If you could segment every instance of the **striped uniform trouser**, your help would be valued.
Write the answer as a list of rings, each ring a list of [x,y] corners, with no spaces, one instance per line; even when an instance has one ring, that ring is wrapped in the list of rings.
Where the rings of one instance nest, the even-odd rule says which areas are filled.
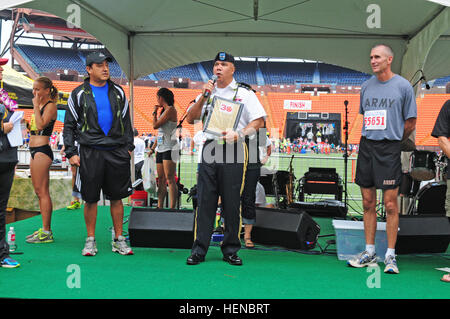
[[[247,149],[244,142],[238,142],[234,144],[227,144],[221,145],[214,141],[207,141],[203,147],[202,156],[202,161],[199,166],[197,188],[198,206],[196,211],[194,231],[194,241],[192,249],[192,254],[197,254],[203,256],[207,253],[213,231],[219,196],[220,196],[222,205],[222,216],[225,220],[225,227],[224,238],[221,247],[222,252],[224,256],[233,255],[237,253],[241,247],[240,238],[240,233],[242,225],[240,199],[245,179],[245,173],[247,158]]]

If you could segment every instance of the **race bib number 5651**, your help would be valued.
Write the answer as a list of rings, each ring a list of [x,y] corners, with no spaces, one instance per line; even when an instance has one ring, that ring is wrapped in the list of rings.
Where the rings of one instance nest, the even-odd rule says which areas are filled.
[[[365,130],[385,130],[386,128],[386,119],[387,121],[386,114],[386,110],[373,110],[371,111],[366,111],[364,114],[364,122]]]

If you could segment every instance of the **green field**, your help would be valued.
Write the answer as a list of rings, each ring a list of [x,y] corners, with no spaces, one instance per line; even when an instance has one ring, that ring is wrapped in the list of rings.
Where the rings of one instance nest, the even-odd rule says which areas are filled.
[[[345,168],[343,154],[332,154],[328,155],[320,154],[295,154],[294,158],[292,162],[293,170],[295,176],[294,189],[297,189],[297,185],[299,181],[309,169],[311,167],[315,167],[336,168],[336,170],[342,180],[342,184],[344,184]],[[348,196],[349,212],[362,213],[361,196],[360,191],[358,186],[352,182],[352,175],[354,178],[354,173],[356,166],[356,155],[348,159],[347,169],[348,191]],[[197,160],[197,155],[182,155],[181,159],[180,172],[181,183],[189,189],[196,184]],[[290,162],[292,156],[276,153],[271,155],[270,160],[266,166],[280,170],[288,171]],[[329,198],[334,199],[334,195],[311,194],[305,197],[305,201],[318,201],[322,199]],[[188,195],[182,195],[181,206],[185,208],[192,208],[192,203],[187,201]],[[267,202],[274,202],[274,197],[268,197]],[[298,192],[294,192],[294,200],[298,199]]]
[[[16,298],[59,299],[51,303],[61,303],[65,299],[159,299],[190,299],[218,299],[384,299],[393,300],[392,304],[402,302],[396,299],[449,299],[450,295],[449,284],[439,281],[444,273],[435,269],[448,266],[448,254],[406,255],[398,256],[400,275],[383,274],[384,265],[381,261],[380,266],[359,269],[348,267],[345,261],[337,258],[336,245],[327,243],[330,237],[319,238],[320,246],[328,252],[321,254],[318,246],[313,250],[302,253],[280,247],[257,244],[255,249],[242,248],[239,252],[244,264],[241,268],[223,262],[220,246],[214,243],[210,246],[205,262],[195,266],[186,266],[186,259],[190,254],[190,249],[138,247],[133,247],[134,256],[123,256],[111,252],[111,217],[109,207],[99,206],[96,234],[98,253],[95,257],[86,257],[81,255],[86,233],[83,209],[74,210],[60,209],[53,212],[52,225],[55,241],[50,244],[28,244],[25,237],[42,225],[41,217],[37,216],[14,223],[19,255],[13,255],[22,265],[16,269],[0,268],[0,298]],[[335,234],[331,218],[313,218],[321,226],[321,235]],[[206,316],[180,316],[165,308],[165,315],[169,318],[206,318]],[[125,207],[125,220],[131,213],[131,207]],[[253,314],[247,318],[260,318]],[[14,306],[5,308],[17,311]],[[129,226],[128,222],[124,227],[127,232]],[[149,313],[154,309],[150,303]]]

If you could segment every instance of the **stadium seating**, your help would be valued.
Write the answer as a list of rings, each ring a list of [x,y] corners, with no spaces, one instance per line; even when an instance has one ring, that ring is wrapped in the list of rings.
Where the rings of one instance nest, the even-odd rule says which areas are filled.
[[[445,86],[449,81],[450,83],[450,76],[446,76],[441,78],[436,79],[436,80],[433,85],[434,86]]]
[[[299,63],[277,62],[258,62],[264,78],[265,84],[277,85],[280,84],[295,84],[296,82],[307,83],[313,83],[313,77],[316,65],[315,63]]]
[[[86,74],[85,63],[85,57],[93,50],[81,50],[79,51],[71,49],[59,48],[51,48],[28,45],[18,45],[19,49],[31,60],[38,69],[37,73],[50,72],[61,70],[74,70],[81,74]],[[109,63],[111,77],[117,78],[124,77],[124,74],[118,63],[115,60]]]
[[[80,58],[75,50],[69,49],[50,48],[38,46],[26,45],[17,45],[21,50],[36,66],[40,70],[36,70],[41,73],[46,72],[50,72],[63,69],[74,70],[82,74],[86,73],[84,64]]]
[[[155,77],[159,80],[171,80],[174,78],[188,78],[192,81],[202,81],[202,79],[197,67],[196,64],[188,64],[190,65],[181,66],[166,70],[155,73],[154,72]]]
[[[320,76],[320,83],[328,84],[345,85],[361,85],[365,81],[371,77],[371,75],[359,72],[333,65],[327,64],[323,64],[319,64]]]
[[[236,66],[235,79],[239,82],[244,82],[253,85],[257,85],[257,68],[259,67],[266,85],[293,85],[297,83],[309,84],[314,82],[319,85],[318,79],[314,80],[317,64],[319,69],[316,74],[320,79],[320,84],[327,84],[345,86],[358,86],[368,79],[371,75],[346,68],[324,63],[263,62],[257,62],[236,60]],[[77,50],[62,48],[53,48],[20,44],[16,46],[19,50],[32,65],[37,68],[36,73],[51,72],[58,70],[74,70],[81,74],[86,74],[84,63],[86,56],[93,50]],[[175,78],[187,78],[197,82],[202,81],[202,77],[197,65],[194,63],[154,73],[152,78],[159,80],[171,80]],[[110,73],[113,78],[125,78],[125,74],[115,59],[110,65]],[[205,61],[201,63],[209,79],[212,75],[214,61]],[[450,75],[436,80],[433,86],[445,86],[450,80]],[[147,75],[140,79],[149,80],[151,76]]]
[[[416,136],[416,145],[438,146],[437,139],[431,136],[431,132],[434,126],[435,122],[440,110],[445,102],[450,99],[450,94],[429,94],[423,96],[425,97],[417,99],[418,111],[417,125]]]

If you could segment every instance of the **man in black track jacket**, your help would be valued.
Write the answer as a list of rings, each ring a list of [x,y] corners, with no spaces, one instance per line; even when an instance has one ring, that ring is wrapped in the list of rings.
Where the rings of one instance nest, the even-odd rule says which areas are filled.
[[[68,100],[68,110],[65,117],[63,134],[66,153],[71,165],[79,167],[79,175],[76,179],[81,181],[80,191],[85,202],[84,213],[88,236],[82,254],[86,256],[94,256],[97,252],[95,237],[95,229],[97,213],[97,203],[100,198],[101,189],[111,203],[111,214],[113,221],[115,236],[112,246],[112,251],[125,255],[133,254],[132,250],[128,247],[122,234],[123,218],[123,208],[122,199],[132,195],[130,168],[131,153],[134,148],[134,139],[127,98],[123,89],[111,81],[109,77],[109,63],[113,59],[101,52],[93,52],[86,57],[86,69],[89,75],[82,85],[73,90]],[[75,139],[79,143],[79,148],[75,144]]]

